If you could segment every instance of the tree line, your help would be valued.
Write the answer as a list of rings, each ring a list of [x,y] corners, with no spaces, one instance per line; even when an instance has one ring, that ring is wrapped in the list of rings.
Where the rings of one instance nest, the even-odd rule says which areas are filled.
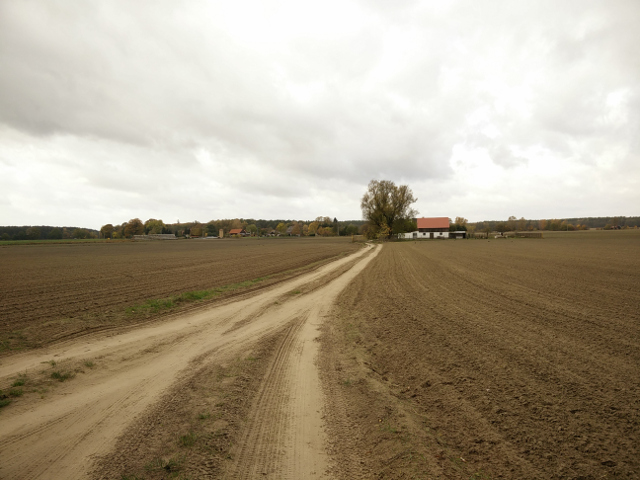
[[[594,229],[619,229],[636,228],[640,227],[640,217],[627,217],[623,216],[613,217],[591,217],[556,219],[539,219],[535,220],[522,217],[519,219],[514,216],[510,216],[507,221],[485,221],[469,224],[470,229],[477,232],[496,231],[503,233],[509,231],[531,231],[535,230],[556,231],[570,231]]]
[[[54,240],[77,239],[85,239],[98,238],[99,232],[91,229],[75,227],[61,227],[40,225],[42,226],[0,226],[0,239],[5,241],[14,240]]]
[[[165,223],[161,220],[152,218],[144,222],[137,217],[121,224],[106,224],[101,227],[99,235],[103,238],[130,238],[136,235],[161,234],[172,234],[178,237],[211,237],[219,235],[220,229],[227,237],[232,229],[244,229],[250,236],[266,236],[270,235],[289,236],[342,236],[358,234],[364,222],[356,220],[347,222],[339,222],[335,217],[321,216],[312,221],[296,220],[284,220],[246,219],[242,218],[214,220],[204,223],[198,221],[188,222]]]

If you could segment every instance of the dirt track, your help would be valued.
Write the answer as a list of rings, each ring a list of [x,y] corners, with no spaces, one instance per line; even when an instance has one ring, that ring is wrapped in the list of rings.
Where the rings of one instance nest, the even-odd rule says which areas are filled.
[[[322,478],[327,466],[321,418],[323,403],[315,360],[319,325],[338,294],[374,256],[364,248],[351,257],[347,257],[261,293],[195,313],[177,316],[174,320],[112,336],[101,336],[72,340],[47,349],[6,357],[0,366],[0,382],[5,385],[25,372],[30,380],[47,376],[55,370],[80,365],[83,371],[46,392],[43,399],[32,393],[2,412],[0,478],[118,478],[136,475],[152,478],[192,474],[204,478]],[[214,389],[226,385],[215,405],[196,404],[208,413],[202,414],[201,431],[180,431],[180,408],[191,401],[206,402],[207,395],[189,395],[189,388],[206,384],[217,367],[220,381]],[[229,451],[225,456],[216,456],[209,446],[221,438],[234,440],[220,447]],[[160,419],[164,430],[173,429],[167,440],[153,428]],[[189,448],[173,453],[179,440]],[[215,417],[206,416],[218,407]],[[264,380],[251,383],[253,376]]]

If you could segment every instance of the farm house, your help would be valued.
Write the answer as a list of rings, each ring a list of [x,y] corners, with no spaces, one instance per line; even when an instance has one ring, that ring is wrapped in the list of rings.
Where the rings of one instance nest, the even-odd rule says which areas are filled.
[[[399,234],[399,238],[410,239],[431,239],[462,238],[466,238],[466,232],[464,231],[449,232],[450,219],[447,217],[434,217],[430,218],[417,218],[417,231]]]

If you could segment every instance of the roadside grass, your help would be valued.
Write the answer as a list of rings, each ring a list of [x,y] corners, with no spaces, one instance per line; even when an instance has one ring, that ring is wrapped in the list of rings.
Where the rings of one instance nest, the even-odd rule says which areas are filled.
[[[317,261],[301,267],[274,274],[225,285],[209,289],[183,292],[183,293],[166,298],[160,299],[149,299],[142,303],[127,307],[125,311],[127,315],[137,315],[141,314],[146,315],[159,313],[176,308],[184,304],[215,298],[224,294],[244,290],[276,278],[294,276],[319,266],[338,259],[350,253],[348,252],[343,252],[331,258]],[[290,291],[289,295],[296,295],[304,292],[300,289]]]
[[[9,405],[12,401],[24,396],[27,397],[36,393],[43,400],[51,388],[60,383],[71,380],[81,373],[85,373],[85,367],[89,369],[94,369],[97,365],[94,359],[70,359],[56,360],[52,359],[41,363],[45,366],[45,369],[28,373],[19,373],[12,383],[9,389],[4,392],[0,389],[0,408]]]
[[[155,314],[167,310],[175,308],[183,304],[199,301],[222,295],[222,294],[248,288],[270,279],[270,275],[240,282],[234,283],[206,290],[189,291],[163,299],[150,299],[141,304],[134,305],[126,308],[126,313],[130,315],[135,314]]]
[[[179,446],[189,448],[194,446],[196,442],[197,438],[197,435],[192,431],[187,432],[189,433],[179,436],[177,442]]]
[[[26,381],[26,374],[19,374],[18,379],[17,379],[12,383],[12,387],[20,387],[25,385]]]
[[[47,377],[49,380],[53,380],[59,382],[63,382],[75,378],[78,373],[85,373],[85,367],[91,369],[95,368],[96,366],[94,359],[64,359],[58,361],[53,359],[44,363],[50,365],[50,370],[41,372],[41,377],[30,383],[34,386],[41,386],[47,384],[48,387],[52,382],[45,382],[42,376]]]
[[[151,461],[145,465],[145,470],[148,472],[160,471],[164,471],[170,474],[174,474],[181,469],[185,459],[184,455],[174,455],[167,459],[163,458],[156,458]]]
[[[24,392],[22,388],[11,388],[9,391],[9,396],[14,397],[18,397],[22,396]]]
[[[75,377],[75,372],[73,372],[66,370],[56,370],[50,374],[50,378],[57,380],[60,382],[63,382],[69,379],[71,379]]]

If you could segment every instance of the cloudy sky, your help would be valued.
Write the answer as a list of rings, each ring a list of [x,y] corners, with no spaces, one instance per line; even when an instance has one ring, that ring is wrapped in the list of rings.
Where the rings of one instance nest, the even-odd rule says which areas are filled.
[[[162,218],[166,223],[239,217],[312,219],[320,215],[348,219],[361,219],[360,200],[370,179],[386,179],[412,187],[420,216],[463,216],[473,221],[489,219],[627,215],[640,215],[640,4],[637,0],[489,1],[264,1],[112,1],[0,0],[0,225],[48,224],[93,227],[140,218]]]

